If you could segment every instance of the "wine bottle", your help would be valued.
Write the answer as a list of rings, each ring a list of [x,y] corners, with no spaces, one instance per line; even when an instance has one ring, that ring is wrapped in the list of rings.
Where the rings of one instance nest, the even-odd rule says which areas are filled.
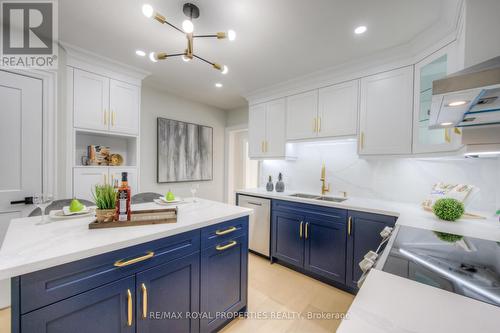
[[[130,204],[131,206],[131,190],[128,184],[128,172],[122,172],[122,182],[120,186],[117,191],[116,212],[116,220],[121,221],[130,221],[131,209]]]

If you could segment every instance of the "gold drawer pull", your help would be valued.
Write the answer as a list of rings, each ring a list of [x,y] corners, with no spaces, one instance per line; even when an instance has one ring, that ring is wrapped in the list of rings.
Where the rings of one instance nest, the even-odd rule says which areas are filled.
[[[148,304],[147,306],[148,298],[147,289],[145,284],[143,282],[141,285],[143,299],[142,302],[142,318],[145,319],[147,318],[147,310]]]
[[[303,236],[303,221],[300,222],[299,231],[299,238],[302,238]]]
[[[151,258],[154,256],[154,252],[153,251],[149,251],[146,255],[125,261],[121,260],[116,261],[114,264],[115,267],[123,267],[140,262]]]
[[[305,226],[305,239],[308,239],[308,227],[309,223],[306,223]]]
[[[237,230],[238,229],[234,226],[231,227],[225,230],[218,230],[216,231],[216,235],[225,235],[233,232]]]
[[[349,237],[351,235],[352,221],[352,217],[349,217],[348,220],[348,233]]]
[[[224,245],[218,245],[216,246],[216,250],[221,251],[228,249],[236,245],[237,243],[236,241],[232,241],[228,244]]]
[[[129,327],[132,326],[132,295],[130,289],[128,289],[127,292],[127,324]]]

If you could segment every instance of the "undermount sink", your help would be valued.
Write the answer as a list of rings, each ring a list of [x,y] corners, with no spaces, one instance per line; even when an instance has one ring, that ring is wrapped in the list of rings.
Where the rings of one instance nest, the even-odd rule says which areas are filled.
[[[325,196],[321,196],[308,194],[300,193],[296,193],[291,195],[293,197],[303,198],[316,200],[334,202],[342,202],[348,199],[346,198],[333,197]]]

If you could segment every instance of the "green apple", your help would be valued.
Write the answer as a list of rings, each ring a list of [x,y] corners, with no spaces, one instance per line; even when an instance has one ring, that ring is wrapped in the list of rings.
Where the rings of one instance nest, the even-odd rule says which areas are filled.
[[[70,212],[78,212],[84,209],[84,205],[79,201],[77,199],[73,199],[70,204],[69,208]]]
[[[169,189],[169,192],[166,194],[165,199],[166,197],[166,201],[173,201],[175,200],[175,196]]]

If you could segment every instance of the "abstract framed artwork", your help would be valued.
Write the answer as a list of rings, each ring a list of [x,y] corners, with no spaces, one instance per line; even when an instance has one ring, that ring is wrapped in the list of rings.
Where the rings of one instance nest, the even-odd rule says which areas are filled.
[[[157,183],[164,183],[213,180],[213,128],[211,127],[158,117],[157,120]]]

